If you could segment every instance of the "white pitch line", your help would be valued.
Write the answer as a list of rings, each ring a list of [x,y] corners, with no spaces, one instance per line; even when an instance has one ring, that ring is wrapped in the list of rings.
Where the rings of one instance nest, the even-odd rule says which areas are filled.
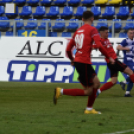
[[[105,134],[121,134],[129,132],[134,132],[134,129],[130,129],[130,130],[121,131],[119,132],[107,133],[102,133]]]

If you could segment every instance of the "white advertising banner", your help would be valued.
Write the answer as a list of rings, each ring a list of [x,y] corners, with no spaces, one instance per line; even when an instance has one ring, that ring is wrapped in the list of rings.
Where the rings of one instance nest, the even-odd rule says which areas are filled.
[[[77,82],[77,77],[78,75],[75,70],[70,64],[69,60],[67,57],[65,52],[69,39],[62,38],[58,37],[53,38],[51,37],[1,37],[0,42],[0,81],[20,81],[41,82],[65,82],[69,83],[73,82]],[[99,66],[104,69],[105,73],[107,72],[107,67],[105,70],[104,66],[106,66],[105,62],[104,61],[104,56],[97,50],[93,50],[91,55],[93,64],[95,67]],[[111,38],[110,41],[113,45],[114,49],[116,52],[119,58],[122,58],[122,53],[117,51],[116,50],[117,45],[121,43],[120,42],[124,39],[118,38]],[[74,55],[76,51],[74,48],[73,53]],[[103,80],[100,82],[104,82],[107,80]]]

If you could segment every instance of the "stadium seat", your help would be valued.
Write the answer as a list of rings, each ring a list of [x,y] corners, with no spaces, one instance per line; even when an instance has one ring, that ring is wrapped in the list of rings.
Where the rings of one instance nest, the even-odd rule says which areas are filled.
[[[129,14],[129,7],[127,6],[121,6],[119,9],[119,13],[116,14],[118,18],[119,17],[127,17]]]
[[[49,32],[49,36],[52,37],[57,37],[57,32]]]
[[[39,2],[39,0],[27,0],[27,2],[26,0],[27,4],[32,5],[37,5]]]
[[[70,5],[74,5],[74,6],[79,4],[80,2],[80,0],[72,0],[68,1],[69,6]]]
[[[63,10],[63,13],[60,14],[62,18],[65,18],[72,17],[73,13],[73,7],[65,6]]]
[[[117,31],[121,30],[122,26],[121,19],[114,19],[112,20],[116,23],[114,23],[114,27],[115,31]],[[109,27],[110,31],[112,30],[112,25]]]
[[[10,27],[10,23],[7,21],[0,21],[0,30],[2,31],[6,30]],[[0,17],[0,20],[10,20],[6,17]]]
[[[108,2],[110,3],[108,4],[120,4],[122,0],[112,0]]]
[[[107,0],[96,0],[95,3],[96,4],[105,4],[109,1]]]
[[[131,15],[133,19],[134,17],[134,10],[133,8],[133,13]]]
[[[64,19],[56,19],[56,22],[54,26],[52,27],[53,31],[64,31],[65,27],[65,24]]]
[[[84,11],[86,11],[88,9],[84,6],[79,6],[77,9],[76,14],[73,15],[77,18],[83,17],[82,16]]]
[[[14,0],[12,1],[18,5],[23,4],[27,1],[25,0]]]
[[[81,3],[84,5],[89,5],[94,3],[94,0],[83,0]]]
[[[79,23],[77,23],[78,19],[70,19],[69,25],[66,27],[68,31],[77,31],[75,30],[79,27]]]
[[[71,37],[71,32],[62,32],[62,37]]]
[[[54,3],[56,5],[64,5],[65,4],[67,0],[55,0]]]
[[[102,26],[108,27],[107,19],[99,19],[96,27],[98,29]]]
[[[128,19],[124,28],[122,29],[126,30],[131,29],[129,28],[134,29],[134,21],[132,19]]]
[[[95,17],[99,17],[97,16],[101,15],[101,7],[97,6],[99,7],[96,6],[92,6],[94,7],[91,7],[91,11],[93,12]]]
[[[27,29],[35,29],[37,26],[37,19],[27,19],[30,21],[28,21],[26,26],[24,27]]]
[[[5,35],[6,36],[13,36],[13,32],[11,31],[7,31]]]
[[[39,27],[38,25],[39,30],[40,29],[46,29],[46,21],[49,21],[51,20],[49,19],[43,19]],[[48,25],[49,29],[51,27],[51,23],[49,22]]]
[[[46,14],[48,18],[49,17],[57,17],[58,14],[59,16],[59,7],[57,6],[51,6],[49,11],[50,12]]]
[[[112,38],[112,33],[108,33],[108,38]]]
[[[24,6],[22,9],[21,13],[18,14],[23,17],[28,17],[32,14],[32,10],[31,6]]]
[[[43,6],[37,6],[36,9],[35,13],[33,13],[33,16],[36,17],[43,17],[45,14],[45,7]]]
[[[53,0],[41,0],[40,2],[42,5],[46,5],[47,6],[51,5],[52,1]]]
[[[114,14],[115,16],[115,10],[114,6],[108,6],[105,8],[105,12],[101,15],[104,17],[113,17]]]
[[[16,8],[15,13],[6,13],[6,15],[8,18],[13,17],[19,16],[18,15],[18,6],[16,6]]]
[[[5,9],[4,6],[0,6],[0,15],[3,15],[5,13]]]
[[[20,19],[15,19],[16,21],[16,29],[20,29],[24,27],[24,22],[22,20],[24,19],[22,19],[18,18]],[[12,26],[11,26],[12,28],[14,27]]]
[[[1,0],[0,3],[0,4],[11,3],[13,1],[11,0]]]
[[[119,38],[127,38],[127,36],[128,38],[127,33],[121,33],[123,32],[119,33]]]

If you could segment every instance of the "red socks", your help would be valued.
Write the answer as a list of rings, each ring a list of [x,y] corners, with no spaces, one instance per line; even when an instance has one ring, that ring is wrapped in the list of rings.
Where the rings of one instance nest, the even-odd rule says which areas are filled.
[[[97,89],[95,89],[94,88],[93,93],[92,95],[88,97],[88,100],[87,107],[89,107],[89,108],[93,106],[94,102],[95,102]]]
[[[63,93],[64,95],[77,96],[85,96],[84,90],[82,89],[63,89]]]
[[[101,92],[110,88],[114,85],[112,82],[108,82],[106,83],[100,88]]]
[[[134,83],[134,74],[130,75],[130,78],[133,83]]]

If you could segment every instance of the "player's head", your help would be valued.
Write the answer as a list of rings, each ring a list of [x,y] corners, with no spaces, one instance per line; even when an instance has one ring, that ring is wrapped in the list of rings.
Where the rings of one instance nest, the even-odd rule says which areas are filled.
[[[102,28],[101,26],[99,30],[100,34],[101,37],[106,39],[107,37],[108,39],[108,27],[102,26]]]
[[[134,37],[134,30],[132,29],[128,29],[127,33],[128,37],[128,38],[133,39]]]
[[[94,18],[94,14],[90,11],[85,11],[84,13],[83,11],[82,19],[84,23],[88,23],[91,24],[93,22]]]

